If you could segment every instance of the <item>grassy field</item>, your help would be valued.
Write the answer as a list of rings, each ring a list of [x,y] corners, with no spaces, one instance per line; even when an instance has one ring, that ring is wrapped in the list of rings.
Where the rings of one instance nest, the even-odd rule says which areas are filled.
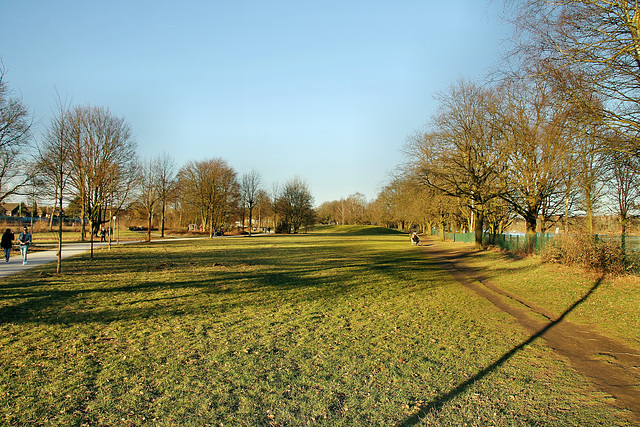
[[[455,388],[529,337],[513,320],[451,279],[428,260],[419,247],[409,246],[408,236],[370,227],[323,228],[309,235],[234,238],[131,245],[97,251],[93,261],[81,256],[64,261],[62,277],[51,275],[52,268],[40,268],[0,281],[0,417],[2,425],[107,426],[132,425],[181,426],[415,425],[410,415],[431,402],[438,408],[422,416],[418,425],[459,426],[572,426],[628,425],[622,413],[611,406],[611,399],[593,388],[541,343],[535,341],[459,394]],[[567,281],[559,298],[572,299],[573,285]]]

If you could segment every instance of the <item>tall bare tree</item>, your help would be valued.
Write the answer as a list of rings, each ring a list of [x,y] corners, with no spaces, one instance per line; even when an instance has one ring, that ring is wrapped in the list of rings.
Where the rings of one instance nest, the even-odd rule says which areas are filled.
[[[336,217],[339,218],[342,224],[364,224],[369,222],[369,220],[366,216],[368,203],[365,196],[361,193],[355,193],[350,195],[346,198],[336,202],[335,206],[336,210]]]
[[[156,160],[157,174],[157,183],[159,194],[159,199],[161,206],[161,237],[165,237],[165,227],[166,209],[169,201],[175,197],[178,188],[177,171],[177,165],[174,159],[166,153],[162,153]]]
[[[591,117],[623,136],[627,143],[622,149],[635,154],[640,148],[640,111],[638,101],[640,94],[640,3],[636,1],[616,0],[529,0],[520,2],[511,1],[515,8],[515,23],[521,34],[519,56],[531,72],[546,75],[575,103],[590,111]]]
[[[258,219],[258,223],[260,227],[265,228],[269,228],[273,225],[270,218],[273,218],[273,202],[267,191],[263,189],[258,191],[256,207],[256,211]],[[271,224],[265,226],[265,222],[267,224]]]
[[[585,126],[574,141],[573,148],[576,152],[574,164],[575,180],[580,197],[578,200],[578,207],[585,211],[586,215],[586,232],[591,235],[594,234],[594,217],[600,206],[605,193],[606,175],[606,158],[605,153],[606,149],[605,145],[606,139],[602,133],[599,126]]]
[[[5,69],[0,61],[0,202],[19,191],[29,180],[33,172],[25,151],[32,143],[31,134],[32,121],[29,112],[20,99],[11,96],[11,92],[5,80]]]
[[[504,188],[499,178],[506,166],[506,153],[503,146],[504,131],[499,113],[500,97],[495,89],[484,88],[470,82],[460,82],[450,88],[449,92],[439,97],[441,112],[432,119],[430,132],[417,135],[411,139],[407,147],[409,158],[406,168],[416,170],[424,183],[447,195],[461,199],[475,215],[474,228],[476,247],[482,247],[482,236],[485,213],[489,202],[503,194]]]
[[[71,165],[69,161],[70,140],[69,111],[58,97],[57,104],[57,111],[47,128],[42,144],[38,148],[38,171],[46,186],[53,189],[55,200],[52,218],[55,213],[55,206],[57,203],[58,211],[58,247],[56,273],[60,275],[62,268],[62,245],[64,210],[64,198],[66,194],[71,171]]]
[[[202,222],[204,229],[209,231],[209,237],[213,237],[215,229],[224,225],[230,214],[237,207],[239,196],[239,190],[235,170],[228,165],[222,158],[217,158],[198,162],[191,161],[182,167],[179,174],[183,200],[196,210]]]
[[[632,210],[638,208],[640,200],[640,163],[637,157],[625,152],[615,151],[611,151],[608,157],[609,179],[607,182],[613,201],[613,211],[616,215],[621,228],[622,243],[624,248],[628,219]]]
[[[281,214],[284,219],[285,231],[290,232],[297,233],[301,227],[312,225],[315,219],[315,212],[313,209],[313,197],[307,184],[299,177],[295,177],[284,183],[280,193],[276,200],[276,210]]]
[[[572,128],[569,124],[573,118],[573,110],[570,103],[543,81],[527,81],[523,79],[513,83],[505,93],[508,101],[503,109],[503,121],[505,125],[508,150],[507,167],[503,179],[510,190],[502,194],[503,199],[508,202],[517,213],[525,219],[527,232],[532,250],[539,216],[544,209],[546,213],[562,211],[563,190],[562,185],[567,168],[563,161],[567,158],[566,153],[570,151],[573,139]]]
[[[152,158],[141,161],[138,166],[138,208],[145,216],[147,220],[147,242],[151,242],[151,233],[153,216],[157,209],[157,205],[161,197],[159,189],[158,163],[157,159]]]
[[[249,215],[249,236],[252,232],[253,222],[253,212],[258,202],[258,198],[261,187],[261,176],[255,169],[250,172],[242,175],[240,186],[240,192],[241,202],[244,208],[248,209]],[[244,220],[243,222],[243,228],[244,226]]]
[[[106,107],[79,106],[72,109],[69,116],[70,138],[69,159],[71,163],[71,181],[75,194],[82,200],[83,217],[88,219],[90,227],[91,255],[93,258],[93,238],[96,230],[104,220],[104,213],[108,206],[115,204],[122,205],[129,193],[136,175],[137,160],[135,151],[136,145],[132,138],[130,126],[123,117],[114,116]]]

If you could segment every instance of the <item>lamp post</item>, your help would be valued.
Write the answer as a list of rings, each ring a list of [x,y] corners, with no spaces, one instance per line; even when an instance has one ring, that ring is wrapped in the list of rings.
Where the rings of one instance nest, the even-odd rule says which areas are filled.
[[[112,220],[115,219],[115,215],[112,219],[111,216],[109,222],[108,241],[108,245],[110,251],[111,250],[112,234]]]

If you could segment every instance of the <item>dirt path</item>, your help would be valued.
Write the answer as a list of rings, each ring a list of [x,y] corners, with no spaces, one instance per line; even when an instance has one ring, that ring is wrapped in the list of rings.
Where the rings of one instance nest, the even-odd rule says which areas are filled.
[[[615,405],[631,412],[633,421],[640,423],[640,350],[596,332],[585,326],[575,324],[564,319],[569,313],[587,299],[600,285],[602,278],[595,282],[590,291],[559,315],[550,312],[498,287],[479,272],[465,265],[465,250],[452,252],[440,249],[436,244],[425,241],[423,248],[427,254],[452,275],[462,285],[488,300],[501,310],[510,314],[532,335],[527,344],[538,338],[544,339],[547,345],[568,360],[577,371],[590,379],[597,388],[615,397]],[[543,315],[549,321],[541,321],[534,318]]]

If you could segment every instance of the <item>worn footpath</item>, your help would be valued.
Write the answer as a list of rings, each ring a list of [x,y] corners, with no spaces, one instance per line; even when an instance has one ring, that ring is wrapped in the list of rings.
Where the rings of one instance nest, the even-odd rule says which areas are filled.
[[[448,271],[459,283],[489,301],[499,309],[513,316],[517,322],[532,335],[513,351],[515,351],[537,339],[541,339],[558,354],[567,360],[575,370],[591,380],[596,387],[614,397],[616,406],[630,411],[633,421],[640,423],[640,350],[595,331],[588,327],[564,320],[566,316],[597,290],[603,278],[598,279],[584,296],[575,302],[562,313],[553,313],[499,287],[481,273],[465,264],[465,256],[469,254],[464,250],[456,251],[444,250],[434,242],[425,241],[422,249],[444,269]],[[538,320],[542,315],[546,321]]]

